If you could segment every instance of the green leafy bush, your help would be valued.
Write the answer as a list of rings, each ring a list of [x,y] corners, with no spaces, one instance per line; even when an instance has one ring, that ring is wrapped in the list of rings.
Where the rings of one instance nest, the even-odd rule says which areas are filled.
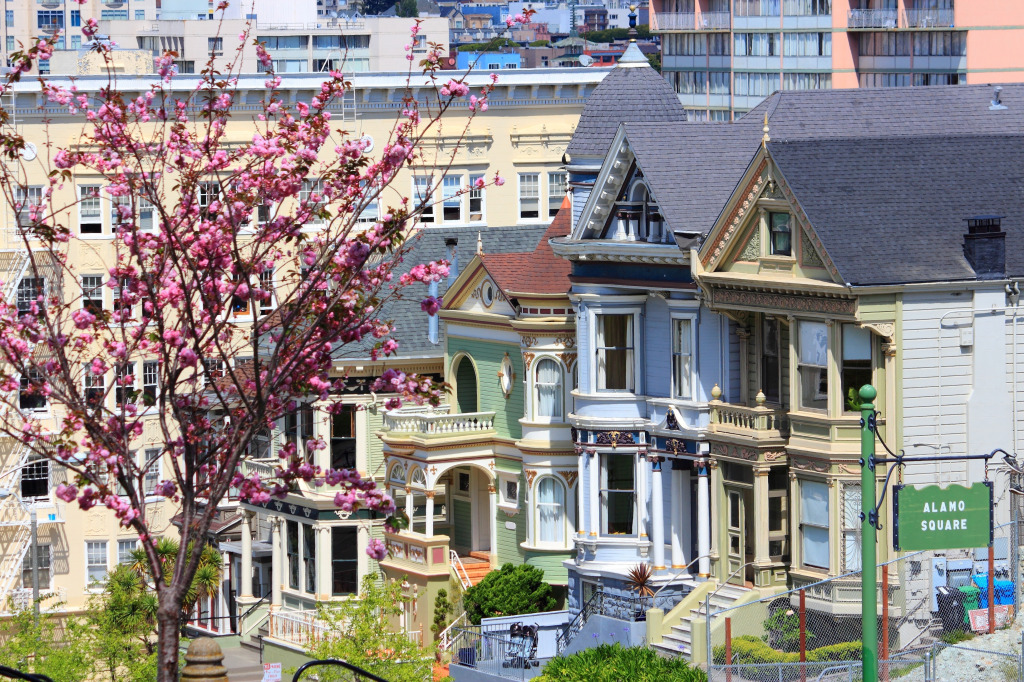
[[[645,647],[624,648],[617,644],[603,644],[595,648],[586,649],[569,656],[560,656],[549,661],[540,677],[536,678],[536,682],[619,682],[625,680],[632,682],[707,682],[707,676],[702,670],[692,668],[683,659],[667,659],[659,657],[653,650]]]
[[[799,652],[788,652],[778,651],[754,636],[746,635],[732,639],[732,664],[748,664],[795,663],[800,659]],[[820,662],[860,660],[862,644],[859,640],[830,645],[808,650],[806,656],[807,662]],[[720,645],[713,648],[714,663],[721,665],[725,664],[725,645]]]
[[[544,571],[530,565],[506,563],[497,571],[492,571],[477,585],[466,590],[463,599],[467,615],[471,623],[479,624],[482,618],[505,615],[515,615],[551,611],[557,609],[557,600],[551,585],[544,583]]]
[[[766,633],[761,639],[773,648],[788,652],[798,651],[800,642],[799,616],[790,608],[776,608],[773,614],[762,623]],[[805,640],[809,645],[814,636],[810,629],[805,627]]]

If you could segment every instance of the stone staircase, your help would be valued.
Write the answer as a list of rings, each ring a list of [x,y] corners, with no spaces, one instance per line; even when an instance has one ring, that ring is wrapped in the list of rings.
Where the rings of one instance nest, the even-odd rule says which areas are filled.
[[[664,634],[661,642],[652,645],[655,650],[665,655],[680,656],[692,661],[692,632],[695,623],[703,629],[706,618],[705,597],[700,597],[699,603],[694,604],[695,608],[691,608],[687,614],[682,616],[678,624],[671,626],[670,632]],[[741,598],[752,590],[741,586],[730,584],[726,584],[717,588],[710,600],[712,614],[732,606]]]
[[[481,582],[486,575],[491,572],[490,556],[489,552],[470,552],[468,555],[460,557],[470,582],[474,586]]]

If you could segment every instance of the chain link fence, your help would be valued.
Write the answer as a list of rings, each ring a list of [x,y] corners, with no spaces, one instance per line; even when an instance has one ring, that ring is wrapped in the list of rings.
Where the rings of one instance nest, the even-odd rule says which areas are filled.
[[[1008,630],[1021,601],[1021,558],[1019,548],[1019,523],[1014,522],[995,527],[991,558],[989,548],[914,552],[878,565],[876,586],[881,679],[934,680],[1023,680],[1020,629]],[[718,609],[713,605],[704,613],[709,679],[733,682],[772,680],[861,680],[862,573],[858,570],[820,581],[801,581],[797,571],[792,575],[796,588],[734,607]],[[979,641],[976,636],[988,633],[990,570],[996,579],[990,584],[997,634]]]

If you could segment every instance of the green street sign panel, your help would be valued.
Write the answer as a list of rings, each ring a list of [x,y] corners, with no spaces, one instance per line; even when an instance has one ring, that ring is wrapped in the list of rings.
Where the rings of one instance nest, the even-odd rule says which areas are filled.
[[[893,505],[894,527],[894,548],[898,551],[907,551],[949,549],[969,549],[991,545],[993,534],[993,494],[991,480],[967,486],[953,484],[946,487],[935,485],[917,487],[900,485],[894,487]]]

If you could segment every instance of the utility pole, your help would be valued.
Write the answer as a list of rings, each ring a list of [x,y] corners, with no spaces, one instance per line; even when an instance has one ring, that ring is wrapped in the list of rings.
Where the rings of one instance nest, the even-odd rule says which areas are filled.
[[[876,388],[866,383],[859,391],[861,403],[861,456],[862,536],[861,541],[862,557],[862,659],[864,680],[876,680],[878,667],[877,648],[876,521],[875,502],[876,498],[875,449],[875,410],[873,402],[877,395]]]
[[[31,541],[30,550],[32,554],[32,583],[33,606],[35,623],[38,628],[40,615],[39,598],[39,558],[38,545],[37,514],[34,500],[30,508],[30,519]]]

